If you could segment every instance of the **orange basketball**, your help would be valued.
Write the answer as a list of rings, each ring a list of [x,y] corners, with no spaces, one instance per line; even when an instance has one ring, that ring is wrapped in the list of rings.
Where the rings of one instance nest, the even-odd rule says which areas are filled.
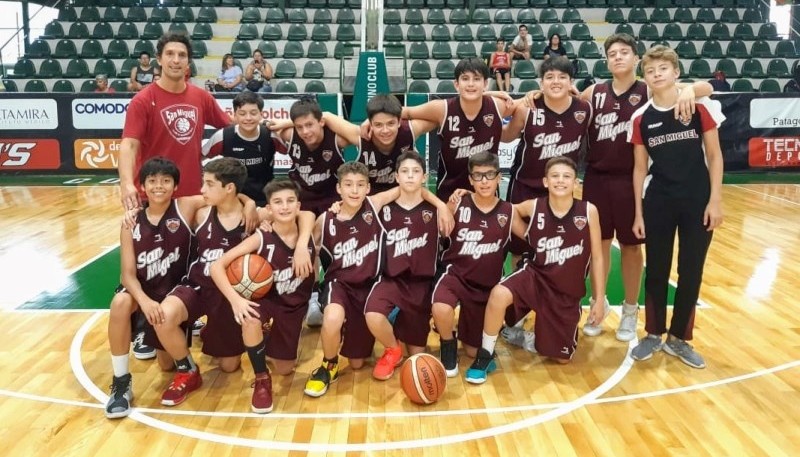
[[[407,359],[402,366],[400,376],[400,382],[403,390],[410,400],[414,403],[422,405],[431,404],[435,402],[444,394],[446,387],[446,374],[445,369],[440,360],[431,354],[421,353],[412,356]]]
[[[226,271],[227,277],[230,283],[239,295],[249,300],[257,300],[265,296],[272,286],[273,280],[273,269],[266,259],[256,254],[247,254],[234,260],[228,267]]]

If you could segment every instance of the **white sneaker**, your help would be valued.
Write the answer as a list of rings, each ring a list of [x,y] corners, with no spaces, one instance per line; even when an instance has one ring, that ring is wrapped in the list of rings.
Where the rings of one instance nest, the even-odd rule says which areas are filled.
[[[520,347],[529,352],[533,353],[537,353],[535,346],[535,334],[531,331],[527,331],[520,327],[515,326],[513,327],[506,327],[501,330],[501,334],[504,340],[509,344]]]
[[[587,336],[593,337],[599,335],[602,331],[601,325],[594,325],[587,322],[584,325],[583,329],[583,333]],[[605,298],[604,317],[608,316],[610,312],[610,306],[609,302],[607,298]],[[595,303],[594,299],[590,299],[590,309]]]
[[[323,320],[323,311],[322,313],[321,305],[318,300],[319,292],[313,292],[308,302],[309,306],[306,316],[306,324],[310,327],[321,327]]]
[[[616,332],[616,339],[620,341],[627,342],[634,340],[636,337],[636,333],[639,309],[637,304],[628,304],[623,301],[622,308],[622,313],[619,327]]]

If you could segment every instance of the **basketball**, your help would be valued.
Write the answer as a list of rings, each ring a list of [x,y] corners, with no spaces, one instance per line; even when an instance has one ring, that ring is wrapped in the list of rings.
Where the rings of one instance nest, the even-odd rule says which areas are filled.
[[[226,271],[227,277],[229,282],[237,293],[244,298],[250,300],[257,300],[265,296],[269,291],[273,282],[273,269],[266,259],[256,254],[247,254],[237,258],[228,266]]]
[[[421,353],[412,356],[407,359],[402,366],[400,376],[400,382],[403,390],[410,400],[414,403],[424,405],[435,403],[444,393],[446,388],[446,376],[445,369],[440,360],[431,354]]]

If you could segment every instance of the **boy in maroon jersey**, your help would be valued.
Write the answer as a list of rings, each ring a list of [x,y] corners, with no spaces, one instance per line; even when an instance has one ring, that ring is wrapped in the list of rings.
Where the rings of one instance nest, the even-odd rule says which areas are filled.
[[[454,76],[454,84],[459,96],[444,100],[433,100],[418,106],[403,108],[402,118],[407,119],[422,119],[433,123],[439,127],[438,133],[441,147],[439,154],[437,174],[437,196],[446,201],[456,189],[465,189],[469,187],[468,170],[468,158],[479,152],[488,152],[497,155],[502,132],[502,119],[513,114],[514,106],[499,98],[485,95],[490,78],[489,68],[483,60],[478,58],[462,59],[455,67]]]
[[[267,364],[267,357],[272,359],[277,375],[289,375],[293,370],[296,362],[299,339],[315,277],[305,272],[305,276],[299,275],[294,261],[296,252],[301,251],[310,258],[314,258],[314,248],[311,235],[315,220],[314,214],[307,211],[300,211],[299,190],[294,182],[285,178],[278,178],[267,184],[264,190],[271,221],[271,232],[260,230],[228,251],[217,261],[211,265],[211,275],[216,285],[229,302],[235,319],[240,324],[243,344],[242,350],[247,352],[255,374],[254,390],[251,401],[251,409],[258,414],[271,412],[273,403],[272,381]],[[248,300],[239,295],[228,281],[225,271],[233,260],[250,253],[255,253],[265,258],[273,268],[273,283],[268,295],[257,301]]]
[[[139,172],[139,181],[149,204],[144,208],[136,211],[132,227],[123,226],[120,233],[121,263],[121,283],[110,304],[108,335],[114,376],[105,412],[107,418],[121,418],[130,414],[133,396],[128,360],[132,323],[135,311],[140,311],[146,318],[144,343],[157,348],[157,359],[162,370],[168,371],[174,368],[174,362],[158,343],[153,327],[163,320],[163,311],[160,303],[166,295],[181,279],[188,269],[193,235],[190,223],[198,209],[205,205],[201,196],[172,198],[180,180],[180,171],[172,161],[157,156],[145,162]]]
[[[635,198],[634,234],[645,241],[647,260],[645,283],[646,335],[630,353],[635,360],[646,360],[661,349],[694,368],[705,368],[704,359],[685,341],[693,338],[694,313],[702,280],[704,263],[714,229],[722,223],[722,188],[723,162],[717,128],[724,119],[718,101],[700,100],[693,116],[675,119],[671,112],[679,97],[675,84],[680,72],[677,53],[664,46],[656,46],[647,51],[642,61],[645,80],[654,97],[634,114],[628,139],[634,146],[633,186]],[[678,236],[678,283],[667,341],[662,343],[662,336],[666,331],[667,292],[676,232]]]
[[[379,217],[386,232],[384,266],[380,276],[368,296],[365,309],[366,321],[370,331],[386,349],[373,368],[373,377],[380,380],[388,380],[393,375],[395,368],[402,360],[401,342],[405,343],[410,356],[424,351],[430,328],[432,279],[435,275],[439,242],[436,207],[423,199],[423,187],[427,179],[425,162],[416,151],[407,151],[400,155],[397,162],[396,180],[399,185],[400,197],[382,207]],[[400,310],[393,326],[388,318],[396,305]]]
[[[383,229],[378,214],[382,207],[400,196],[399,188],[369,197],[369,173],[365,164],[358,162],[348,162],[339,167],[337,190],[342,199],[338,214],[328,210],[318,218],[314,231],[315,244],[319,246],[320,258],[325,271],[323,288],[321,295],[324,306],[324,315],[321,333],[323,356],[322,365],[313,371],[306,384],[304,392],[311,397],[319,397],[325,394],[331,382],[337,379],[339,370],[338,359],[340,344],[342,355],[349,358],[350,366],[355,369],[362,367],[365,359],[372,354],[374,339],[367,326],[364,314],[364,308],[368,295],[380,268]],[[439,211],[440,225],[446,234],[452,227],[452,218],[447,222],[446,211]],[[442,209],[446,207],[442,202],[435,199],[429,192],[423,191],[424,197],[438,203],[436,207]]]
[[[219,358],[219,368],[226,373],[238,369],[241,357],[241,340],[233,340],[229,337],[240,332],[240,328],[233,318],[230,307],[209,276],[211,263],[219,259],[223,253],[241,242],[246,235],[242,222],[244,208],[237,195],[247,177],[247,168],[236,159],[224,157],[207,163],[204,168],[202,194],[207,206],[198,211],[194,223],[196,230],[198,257],[190,266],[189,271],[180,284],[173,289],[162,302],[163,320],[155,326],[158,337],[165,349],[176,362],[177,371],[172,382],[162,396],[161,404],[169,406],[178,405],[184,401],[189,393],[202,386],[202,377],[190,354],[181,324],[185,322],[193,322],[198,315],[207,314],[208,322],[203,332],[203,353]]]
[[[500,200],[497,196],[501,175],[498,155],[482,152],[469,157],[469,179],[473,189],[472,193],[462,190],[455,193],[447,204],[456,216],[456,225],[442,254],[443,271],[435,285],[432,300],[432,310],[435,325],[440,336],[440,357],[449,378],[458,375],[457,343],[454,334],[455,307],[461,305],[457,336],[469,357],[475,357],[481,341],[481,334],[486,303],[489,297],[489,292],[502,278],[503,266],[511,236],[513,207],[511,203]]]
[[[550,195],[516,204],[512,231],[529,243],[531,255],[520,269],[505,278],[492,289],[486,309],[481,347],[474,362],[466,374],[466,382],[482,384],[489,373],[495,370],[494,347],[508,307],[513,305],[517,319],[532,310],[536,312],[533,344],[537,352],[560,363],[569,363],[577,345],[577,328],[581,313],[580,300],[585,294],[585,279],[590,266],[593,279],[600,280],[603,272],[600,231],[597,210],[591,203],[574,199],[573,193],[577,176],[577,165],[567,157],[557,157],[550,160],[546,166],[544,182]],[[604,317],[602,300],[597,300],[588,317],[594,322],[601,322]],[[596,299],[605,295],[601,282],[597,281],[600,286],[595,288],[594,293]],[[527,217],[531,221],[526,225],[521,220]]]

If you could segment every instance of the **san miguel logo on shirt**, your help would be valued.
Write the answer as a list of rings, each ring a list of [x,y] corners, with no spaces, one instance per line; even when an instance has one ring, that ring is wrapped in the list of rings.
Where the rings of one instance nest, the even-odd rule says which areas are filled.
[[[640,94],[631,94],[628,99],[631,104],[631,105],[635,106],[639,104],[642,98]]]
[[[172,233],[176,233],[180,226],[180,220],[176,218],[171,218],[166,221],[166,226],[168,230]]]
[[[497,220],[501,228],[503,228],[506,224],[508,221],[509,216],[506,214],[498,214],[497,216]]]
[[[322,156],[325,161],[330,161],[333,156],[333,151],[331,150],[327,150],[327,149],[322,151]]]
[[[576,121],[580,124],[584,123],[583,122],[586,118],[586,112],[584,111],[578,111],[574,112],[574,117]]]
[[[583,230],[586,225],[587,225],[587,218],[584,216],[574,216],[573,219],[575,225],[579,230]]]
[[[433,217],[433,212],[429,210],[423,210],[422,213],[422,218],[425,224],[431,221]]]
[[[362,214],[362,216],[363,218],[366,223],[371,225],[373,221],[373,215],[372,211],[367,211]]]
[[[484,123],[485,123],[487,127],[491,127],[494,121],[494,114],[488,114],[483,116]]]
[[[196,107],[188,104],[175,104],[161,110],[161,116],[165,126],[176,141],[182,144],[188,143],[193,136],[197,128],[198,122],[198,111]]]

